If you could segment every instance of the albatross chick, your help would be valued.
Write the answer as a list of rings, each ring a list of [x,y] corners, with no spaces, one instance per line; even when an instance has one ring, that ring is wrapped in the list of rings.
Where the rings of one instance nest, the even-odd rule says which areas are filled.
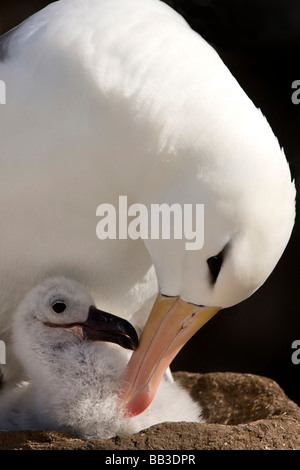
[[[54,277],[36,286],[25,296],[16,313],[13,326],[13,333],[15,352],[28,374],[28,380],[5,390],[0,401],[0,430],[17,430],[42,429],[62,431],[81,438],[108,438],[123,433],[134,433],[157,423],[165,421],[198,421],[202,410],[179,385],[164,378],[154,401],[144,413],[132,418],[126,417],[120,407],[118,395],[120,380],[132,351],[137,345],[137,336],[135,330],[130,323],[123,319],[96,309],[92,298],[83,286],[67,278]]]

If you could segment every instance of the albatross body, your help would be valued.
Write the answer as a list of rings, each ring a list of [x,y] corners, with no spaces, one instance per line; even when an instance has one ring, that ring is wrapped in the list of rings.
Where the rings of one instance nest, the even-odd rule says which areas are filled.
[[[127,370],[122,398],[129,415],[139,414],[151,402],[166,367],[185,342],[221,308],[233,305],[250,296],[269,276],[284,251],[293,227],[295,190],[286,159],[266,119],[248,98],[212,47],[190,28],[180,15],[158,0],[61,0],[50,5],[1,38],[0,79],[6,83],[6,104],[1,106],[0,125],[0,189],[1,225],[0,332],[9,331],[14,311],[23,294],[43,278],[53,275],[70,276],[91,290],[103,309],[144,324],[156,295],[157,300]],[[96,208],[104,202],[118,207],[119,195],[126,195],[130,204],[143,204],[150,210],[152,204],[204,204],[204,246],[197,250],[186,250],[185,239],[98,239],[96,235]],[[18,369],[6,366],[11,373]]]
[[[36,286],[25,296],[17,310],[13,327],[14,348],[28,374],[28,380],[15,387],[8,387],[0,398],[0,430],[41,429],[63,431],[82,438],[109,438],[121,433],[134,433],[153,425],[165,421],[200,421],[201,409],[178,384],[163,380],[154,401],[145,412],[134,418],[125,417],[119,406],[118,390],[121,386],[121,378],[132,349],[136,348],[137,336],[133,327],[126,320],[96,309],[92,298],[83,286],[69,279],[60,277],[51,278]]]

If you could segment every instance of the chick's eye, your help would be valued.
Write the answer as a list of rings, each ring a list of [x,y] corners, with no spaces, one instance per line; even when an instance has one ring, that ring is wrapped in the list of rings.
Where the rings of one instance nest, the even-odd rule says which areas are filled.
[[[52,304],[52,308],[54,311],[54,312],[58,313],[62,313],[66,308],[66,304],[62,301],[57,301]]]
[[[222,258],[221,254],[214,256],[209,258],[207,261],[212,277],[213,282],[215,282],[217,278],[221,268],[222,264]]]

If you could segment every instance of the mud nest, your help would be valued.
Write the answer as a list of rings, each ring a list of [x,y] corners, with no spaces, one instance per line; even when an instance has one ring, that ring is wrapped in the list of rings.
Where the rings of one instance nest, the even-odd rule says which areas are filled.
[[[183,372],[176,372],[174,376],[191,394],[202,406],[206,423],[165,423],[157,425],[132,435],[120,435],[108,440],[97,439],[86,441],[76,439],[64,434],[50,431],[26,431],[0,432],[0,450],[157,450],[300,450],[300,408],[287,397],[277,383],[267,378],[249,374],[227,373],[219,373],[199,374]]]

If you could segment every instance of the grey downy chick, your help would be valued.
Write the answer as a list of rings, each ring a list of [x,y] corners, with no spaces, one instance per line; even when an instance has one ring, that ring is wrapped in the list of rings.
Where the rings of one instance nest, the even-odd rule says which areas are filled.
[[[72,280],[62,277],[53,277],[34,287],[25,297],[18,307],[13,324],[13,336],[15,352],[28,374],[28,380],[20,383],[16,386],[5,388],[0,397],[0,430],[55,430],[65,432],[80,438],[109,438],[119,434],[134,433],[158,423],[169,421],[185,421],[196,422],[201,420],[201,409],[181,387],[165,377],[160,385],[157,395],[147,410],[135,417],[125,416],[120,405],[119,395],[122,385],[122,378],[127,363],[138,341],[135,330],[131,324],[123,319],[96,309],[92,297],[82,285]]]

